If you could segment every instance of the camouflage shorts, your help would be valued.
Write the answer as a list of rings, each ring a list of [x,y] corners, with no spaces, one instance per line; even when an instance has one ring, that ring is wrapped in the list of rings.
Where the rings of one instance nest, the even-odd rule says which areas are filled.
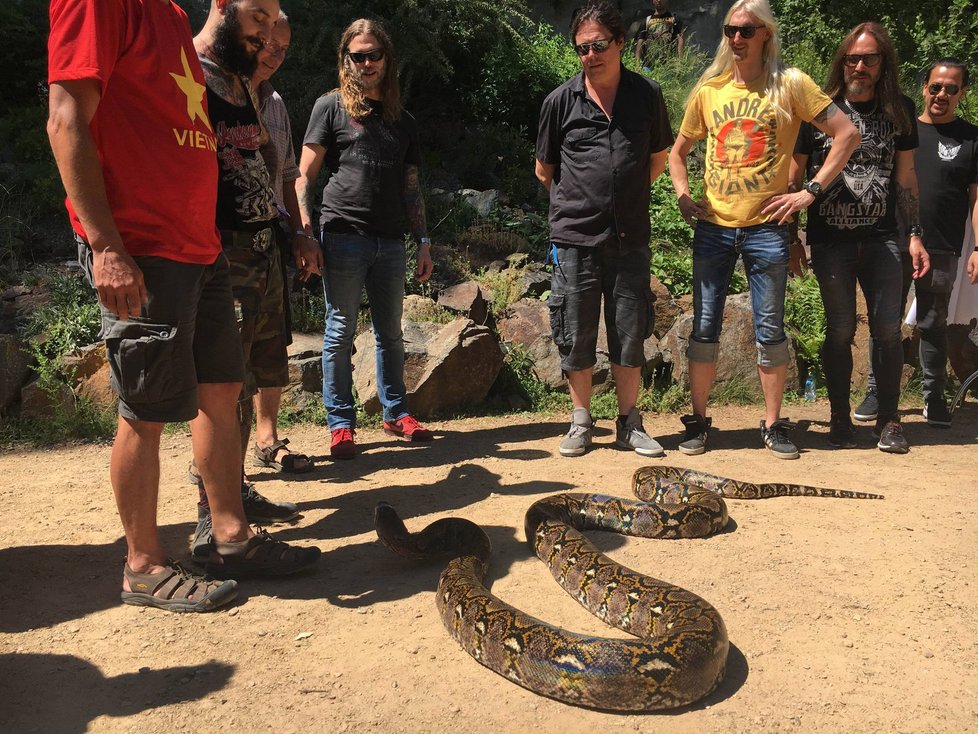
[[[250,245],[250,233],[222,231],[222,243],[230,264],[231,281],[237,319],[245,363],[245,378],[240,399],[251,398],[261,387],[279,387],[288,385],[287,333],[284,314],[284,284],[279,249],[274,246],[261,252]]]

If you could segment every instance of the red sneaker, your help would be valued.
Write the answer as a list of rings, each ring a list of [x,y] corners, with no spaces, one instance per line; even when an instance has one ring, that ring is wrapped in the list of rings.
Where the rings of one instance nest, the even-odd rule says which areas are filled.
[[[416,442],[429,442],[433,440],[433,433],[428,429],[423,426],[414,418],[410,415],[406,415],[399,420],[394,422],[384,422],[384,432],[389,435],[407,439]]]
[[[352,459],[355,455],[354,437],[355,433],[353,429],[346,427],[331,430],[331,438],[330,453],[332,458],[337,459]]]

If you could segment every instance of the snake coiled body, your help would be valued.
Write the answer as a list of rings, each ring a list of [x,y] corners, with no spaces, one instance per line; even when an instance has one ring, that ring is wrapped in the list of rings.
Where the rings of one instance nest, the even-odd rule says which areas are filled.
[[[437,605],[446,628],[468,653],[484,666],[539,694],[576,705],[616,711],[645,711],[689,705],[710,693],[723,678],[729,644],[725,626],[717,610],[700,597],[677,586],[625,568],[600,552],[581,532],[596,529],[649,538],[703,538],[724,528],[728,518],[723,496],[747,499],[796,495],[872,499],[879,495],[786,484],[750,484],[691,470],[669,467],[645,467],[635,472],[632,485],[638,500],[594,494],[565,493],[545,498],[531,505],[524,518],[527,540],[561,586],[593,614],[636,639],[612,639],[572,633],[525,614],[492,595],[483,583],[490,556],[490,540],[477,525],[459,517],[439,520],[418,533],[410,533],[390,505],[378,505],[375,518],[378,536],[393,551],[408,558],[449,558],[438,584]]]

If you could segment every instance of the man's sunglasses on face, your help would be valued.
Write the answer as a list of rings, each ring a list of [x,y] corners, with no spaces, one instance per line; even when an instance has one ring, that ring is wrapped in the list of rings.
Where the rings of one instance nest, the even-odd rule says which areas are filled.
[[[932,96],[936,96],[940,93],[942,89],[945,90],[948,96],[954,96],[961,90],[958,84],[943,84],[936,82],[928,85],[927,89]]]
[[[575,52],[581,57],[587,56],[592,50],[597,54],[607,51],[610,46],[612,39],[604,39],[591,42],[573,45]]]
[[[882,57],[880,53],[871,53],[867,54],[844,54],[843,61],[846,67],[856,67],[861,62],[867,67],[876,67],[880,62]]]
[[[372,62],[376,62],[380,60],[384,57],[385,53],[383,48],[377,48],[364,52],[357,52],[347,51],[347,56],[354,64],[361,64],[368,60]]]
[[[749,25],[745,26],[727,25],[723,25],[723,34],[728,38],[733,39],[739,31],[741,38],[746,40],[754,37],[757,31],[761,26],[757,26]]]

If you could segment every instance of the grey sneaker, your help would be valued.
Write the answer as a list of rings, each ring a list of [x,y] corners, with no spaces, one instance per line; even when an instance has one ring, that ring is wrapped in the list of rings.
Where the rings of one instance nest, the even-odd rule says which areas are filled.
[[[877,446],[880,450],[887,453],[902,454],[906,454],[909,450],[909,446],[903,433],[901,423],[896,419],[892,419],[884,424],[878,425],[874,428],[874,433],[878,433],[879,439]]]
[[[637,408],[633,407],[624,421],[619,417],[616,422],[616,446],[626,449],[630,449],[643,456],[656,457],[664,454],[663,447],[654,439],[645,432],[640,413]]]
[[[799,452],[797,448],[788,438],[787,431],[797,426],[787,420],[780,418],[767,427],[765,421],[761,420],[760,427],[762,439],[774,456],[780,459],[799,459]]]
[[[559,451],[562,456],[576,456],[583,455],[590,446],[592,441],[593,422],[588,411],[583,408],[575,408],[572,414],[572,421],[569,431],[560,444]]]
[[[866,394],[863,400],[855,410],[852,417],[857,421],[866,422],[876,421],[878,417],[879,407],[877,392],[871,388]]]
[[[697,414],[680,417],[685,429],[683,440],[678,447],[683,454],[690,455],[699,455],[705,453],[709,430],[712,425],[712,418],[705,418]]]

